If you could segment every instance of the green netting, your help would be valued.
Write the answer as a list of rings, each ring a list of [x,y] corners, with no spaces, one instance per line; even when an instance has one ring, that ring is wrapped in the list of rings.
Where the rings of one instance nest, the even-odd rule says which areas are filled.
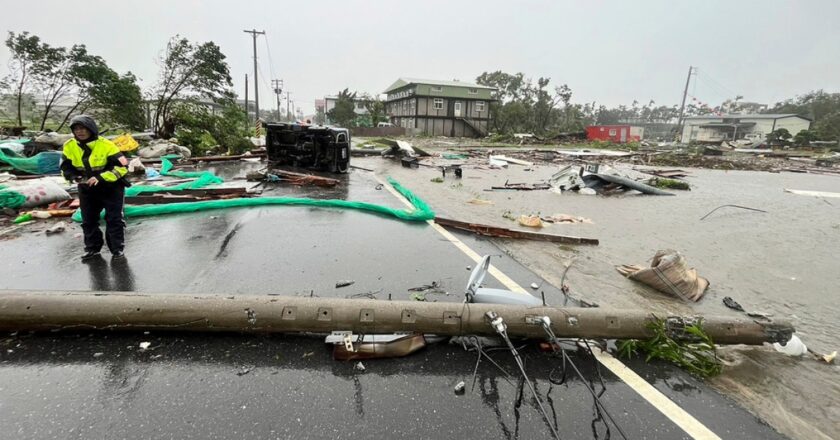
[[[16,154],[10,151],[5,151],[0,148],[0,162],[6,163],[16,169],[31,174],[58,174],[62,155],[62,151],[50,151],[42,152],[32,157],[24,157]]]
[[[197,180],[183,183],[178,185],[169,187],[150,185],[134,185],[126,190],[126,196],[135,196],[144,193],[148,193],[174,191],[189,189],[200,189],[210,185],[224,183],[223,179],[209,172],[193,172],[171,171],[173,165],[165,156],[162,160],[161,174],[165,176],[169,176],[185,178],[198,178]]]
[[[0,184],[0,208],[11,208],[15,209],[20,207],[26,202],[26,197],[22,194],[18,192],[11,190],[5,189],[5,187]]]
[[[427,204],[397,182],[389,177],[388,181],[399,192],[409,200],[415,209],[410,210],[397,209],[365,202],[359,202],[331,199],[327,200],[303,198],[281,197],[268,197],[219,200],[153,205],[126,206],[124,210],[126,217],[154,216],[167,214],[197,212],[206,210],[263,206],[312,206],[351,209],[391,216],[405,221],[425,221],[434,219],[435,214]],[[81,222],[81,214],[78,210],[73,216],[74,221]]]

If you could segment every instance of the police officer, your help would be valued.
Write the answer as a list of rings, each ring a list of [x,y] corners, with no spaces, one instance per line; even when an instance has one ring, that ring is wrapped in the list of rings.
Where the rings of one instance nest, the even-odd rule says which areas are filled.
[[[126,186],[130,186],[124,177],[127,173],[127,160],[113,142],[99,136],[98,128],[93,118],[84,114],[71,119],[70,127],[75,137],[64,143],[61,167],[62,175],[66,180],[78,183],[78,188],[84,237],[85,251],[81,258],[83,262],[98,257],[103,244],[103,236],[99,226],[100,213],[105,210],[106,233],[105,240],[114,260],[124,258],[125,224],[123,216],[124,194]]]

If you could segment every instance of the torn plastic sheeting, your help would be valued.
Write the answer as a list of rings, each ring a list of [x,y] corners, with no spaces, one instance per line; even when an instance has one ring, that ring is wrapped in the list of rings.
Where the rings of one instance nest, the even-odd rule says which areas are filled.
[[[0,162],[6,163],[16,169],[31,174],[58,174],[60,169],[60,163],[62,155],[62,151],[45,151],[37,154],[31,157],[23,157],[15,154],[9,150],[9,155],[0,148]]]
[[[0,208],[10,208],[15,209],[21,207],[26,201],[26,197],[22,194],[16,191],[8,189],[3,189],[4,187],[0,184]]]
[[[165,176],[171,176],[185,178],[197,178],[197,180],[180,184],[175,186],[141,185],[135,185],[126,189],[125,194],[127,197],[136,196],[145,193],[149,193],[173,191],[192,189],[201,189],[209,185],[220,184],[224,182],[223,179],[207,171],[201,172],[194,172],[172,171],[173,165],[166,157],[162,158],[161,174]]]
[[[427,204],[397,182],[389,177],[388,181],[393,187],[411,202],[415,209],[410,211],[397,209],[371,203],[332,199],[328,200],[303,198],[280,197],[248,198],[217,200],[156,205],[125,206],[124,211],[126,217],[152,216],[170,214],[196,212],[207,210],[246,207],[278,205],[283,206],[311,206],[353,209],[392,216],[402,220],[411,221],[425,221],[434,219],[435,214]],[[81,212],[77,211],[72,217],[74,221],[81,222]]]

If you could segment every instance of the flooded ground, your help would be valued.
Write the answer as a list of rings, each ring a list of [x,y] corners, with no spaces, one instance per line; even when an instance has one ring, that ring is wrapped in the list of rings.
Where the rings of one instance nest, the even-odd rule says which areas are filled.
[[[460,380],[470,381],[476,358],[459,347],[434,346],[416,356],[384,362],[365,362],[366,371],[331,359],[320,338],[212,338],[153,332],[149,334],[6,335],[0,341],[0,426],[10,427],[0,438],[89,437],[116,435],[134,439],[176,434],[183,438],[329,437],[439,437],[442,432],[462,438],[546,438],[550,435],[533,403],[522,399],[522,385],[497,374],[459,400],[453,398],[452,386]],[[45,237],[40,222],[0,242],[0,288],[308,295],[336,297],[371,294],[380,298],[409,299],[409,288],[439,280],[452,295],[435,297],[442,301],[459,301],[472,260],[425,224],[402,222],[360,212],[301,207],[225,210],[129,220],[127,261],[85,265],[76,262],[81,245],[77,225],[62,235]],[[831,346],[830,330],[808,323],[809,317],[830,315],[830,290],[815,298],[825,310],[795,313],[742,292],[741,276],[775,258],[761,245],[744,262],[725,256],[735,239],[705,232],[713,246],[698,238],[681,242],[691,229],[721,232],[705,223],[724,220],[746,230],[772,227],[771,216],[791,217],[780,202],[762,202],[770,214],[720,212],[700,223],[697,219],[721,201],[701,187],[726,183],[698,171],[695,191],[670,198],[622,197],[610,199],[548,193],[489,193],[482,190],[505,180],[534,182],[551,173],[552,167],[539,167],[531,173],[514,168],[506,172],[467,169],[464,179],[430,183],[439,174],[431,169],[410,170],[380,159],[363,159],[353,163],[393,175],[443,215],[511,226],[501,215],[504,211],[582,214],[596,223],[550,227],[553,232],[600,238],[601,246],[570,246],[478,239],[466,233],[456,235],[479,254],[507,253],[493,263],[520,284],[538,283],[550,304],[561,302],[559,264],[575,255],[568,281],[574,295],[607,306],[725,314],[719,298],[730,294],[747,307],[795,317],[805,341],[818,349]],[[733,364],[714,384],[793,438],[830,438],[838,418],[832,367],[749,348],[728,351]],[[782,438],[731,401],[675,367],[658,361],[648,365],[637,359],[626,365],[722,438]],[[658,247],[672,247],[684,252],[695,267],[712,281],[712,289],[699,304],[686,306],[624,280],[611,266],[622,263],[644,263]],[[529,352],[527,364],[542,394],[555,400],[552,409],[568,438],[603,438],[603,424],[590,431],[592,408],[582,381],[551,388],[557,362]],[[631,438],[687,438],[680,428],[618,378],[604,370],[608,390],[604,397]],[[379,186],[373,172],[353,170],[336,190],[275,185],[263,194],[359,200],[400,208],[401,202]],[[226,164],[210,168],[233,184],[249,170],[263,165]],[[592,358],[575,357],[588,381],[600,376]],[[808,213],[822,209],[813,199],[784,194]],[[476,195],[497,202],[490,207],[465,204]],[[809,241],[804,246],[837,246],[826,239]],[[737,262],[729,271],[719,270],[718,260]],[[335,288],[336,280],[354,279],[351,287]],[[137,352],[140,341],[150,341],[154,349]],[[507,372],[513,369],[510,357],[499,360]],[[790,275],[810,284],[815,280],[797,272]],[[677,218],[648,218],[647,210]],[[725,202],[749,205],[756,201],[738,198]],[[805,302],[789,285],[791,301]],[[830,186],[795,186],[804,189],[831,190]],[[778,285],[767,297],[784,297]],[[790,271],[802,269],[788,262],[780,266]],[[761,234],[753,231],[750,242],[761,241]],[[814,263],[810,275],[825,271]],[[496,280],[488,280],[488,287],[501,287]]]
[[[629,195],[606,197],[569,193],[561,195],[547,191],[485,191],[505,183],[538,183],[559,169],[556,164],[536,165],[526,172],[523,166],[512,165],[506,170],[477,169],[466,161],[462,180],[448,174],[443,184],[429,181],[442,173],[432,168],[408,169],[378,158],[356,159],[356,165],[377,169],[377,174],[394,176],[427,201],[440,215],[460,220],[516,228],[520,227],[502,214],[568,214],[592,219],[593,224],[550,225],[544,232],[598,238],[600,246],[571,246],[518,240],[493,240],[502,250],[558,287],[564,260],[575,259],[566,279],[574,296],[605,306],[669,312],[737,316],[721,302],[728,295],[749,311],[758,311],[793,320],[800,338],[817,353],[838,350],[840,265],[837,255],[840,244],[840,199],[825,199],[784,193],[784,188],[840,192],[840,177],[818,175],[689,169],[692,191],[676,191],[677,197]],[[713,383],[781,431],[795,438],[835,438],[840,425],[840,386],[836,380],[840,367],[806,359],[789,359],[765,347],[728,347],[720,352],[729,365]],[[694,304],[683,303],[623,278],[614,268],[622,263],[646,265],[658,249],[676,249],[712,284],[702,300]],[[725,203],[767,210],[767,214],[723,207],[701,222],[700,218]],[[476,197],[492,201],[493,205],[475,205],[467,202]],[[424,161],[430,164],[451,164],[459,161],[437,159]]]

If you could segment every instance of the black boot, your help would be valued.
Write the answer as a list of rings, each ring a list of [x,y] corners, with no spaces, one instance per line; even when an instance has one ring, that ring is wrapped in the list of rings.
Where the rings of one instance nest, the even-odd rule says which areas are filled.
[[[85,262],[91,260],[95,258],[100,257],[100,251],[87,251],[86,253],[81,256],[81,261]]]

